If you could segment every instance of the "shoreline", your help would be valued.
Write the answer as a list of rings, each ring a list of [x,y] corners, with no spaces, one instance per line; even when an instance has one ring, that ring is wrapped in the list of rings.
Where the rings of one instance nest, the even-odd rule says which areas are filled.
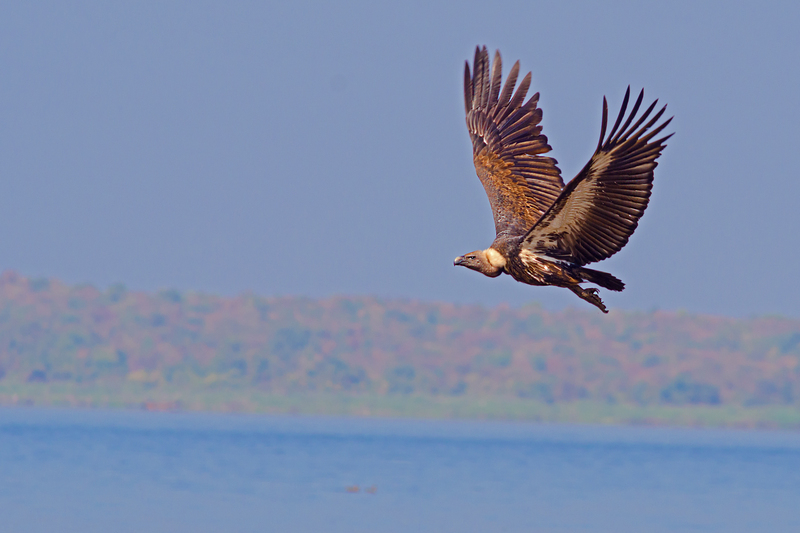
[[[255,388],[215,387],[202,388],[152,387],[133,383],[88,385],[68,383],[29,384],[0,382],[0,407],[31,407],[121,409],[148,411],[269,414],[458,420],[520,421],[576,424],[800,430],[800,409],[793,405],[744,406],[740,405],[637,405],[618,403],[604,403],[588,400],[548,403],[532,399],[500,396],[394,395],[307,392],[283,394]]]

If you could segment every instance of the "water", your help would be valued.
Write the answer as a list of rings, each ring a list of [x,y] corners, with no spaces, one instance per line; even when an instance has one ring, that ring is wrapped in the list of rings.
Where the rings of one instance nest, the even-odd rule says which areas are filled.
[[[800,532],[800,433],[688,430],[653,428],[586,427],[526,424],[119,412],[0,409],[0,532],[351,532],[708,532]],[[346,487],[359,485],[358,493],[348,493]],[[375,485],[376,494],[363,491]]]

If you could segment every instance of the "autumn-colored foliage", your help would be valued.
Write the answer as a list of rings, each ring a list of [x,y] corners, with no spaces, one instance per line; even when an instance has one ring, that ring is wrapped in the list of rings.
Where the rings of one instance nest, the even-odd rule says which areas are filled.
[[[537,306],[484,308],[479,306],[366,297],[300,298],[266,298],[247,294],[231,298],[170,290],[152,294],[128,291],[120,285],[102,291],[90,286],[69,286],[54,280],[29,279],[10,271],[0,275],[0,380],[34,383],[73,382],[86,383],[136,381],[159,387],[228,384],[283,393],[310,391],[406,395],[503,395],[557,402],[579,399],[640,404],[800,404],[800,320],[772,317],[741,319],[657,311],[645,313],[578,311],[548,312]]]

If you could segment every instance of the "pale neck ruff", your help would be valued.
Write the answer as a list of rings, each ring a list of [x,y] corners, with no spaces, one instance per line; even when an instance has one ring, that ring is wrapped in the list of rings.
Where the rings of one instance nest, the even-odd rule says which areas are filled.
[[[496,250],[491,247],[483,251],[489,264],[493,267],[498,269],[502,268],[506,265],[506,261],[505,257]]]

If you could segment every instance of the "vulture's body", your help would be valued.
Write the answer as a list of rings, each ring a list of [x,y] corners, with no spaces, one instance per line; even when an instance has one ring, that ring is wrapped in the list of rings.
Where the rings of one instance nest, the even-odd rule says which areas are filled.
[[[636,228],[650,198],[656,160],[670,135],[653,140],[672,119],[657,124],[664,112],[664,107],[649,119],[656,101],[634,121],[643,99],[643,90],[626,119],[625,114],[629,100],[628,89],[615,124],[606,137],[608,106],[604,97],[600,140],[596,151],[581,172],[565,187],[556,160],[542,155],[552,150],[541,130],[542,111],[537,108],[539,93],[524,102],[531,80],[529,72],[514,91],[520,67],[516,62],[502,87],[502,63],[498,52],[491,65],[486,47],[476,49],[473,74],[467,62],[465,73],[466,121],[473,144],[473,155],[476,171],[486,191],[494,214],[496,237],[491,247],[458,257],[454,263],[493,277],[506,273],[518,281],[532,285],[551,285],[568,288],[580,297],[607,313],[606,308],[594,288],[583,289],[579,283],[590,282],[610,290],[622,291],[625,284],[610,274],[586,268],[586,264],[606,259],[622,248]]]

